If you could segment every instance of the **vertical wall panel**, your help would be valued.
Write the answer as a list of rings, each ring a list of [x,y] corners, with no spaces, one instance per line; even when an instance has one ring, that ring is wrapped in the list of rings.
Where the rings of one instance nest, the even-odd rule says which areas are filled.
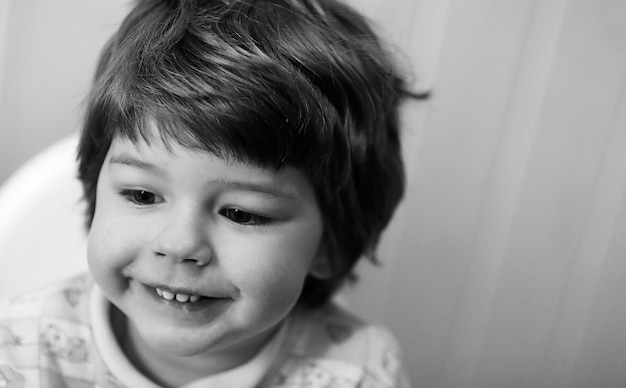
[[[6,37],[9,15],[10,0],[0,0],[0,92],[3,86],[4,65],[5,61],[6,45]],[[0,177],[0,183],[2,180]]]
[[[625,337],[618,331],[625,319],[618,295],[624,295],[624,271],[620,259],[626,252],[620,238],[625,179],[623,102],[626,65],[624,55],[626,4],[618,1],[595,2],[588,0],[531,1],[454,1],[446,9],[443,33],[426,38],[430,45],[439,47],[433,81],[434,100],[412,114],[422,125],[408,152],[410,179],[409,195],[384,242],[382,252],[394,255],[373,299],[377,314],[394,328],[406,346],[414,384],[433,387],[520,387],[616,386],[624,378]],[[427,2],[421,2],[415,9],[428,10]]]
[[[464,305],[462,299],[466,292],[467,272],[472,268],[471,253],[492,169],[511,92],[511,85],[515,79],[525,37],[533,12],[533,4],[529,2],[478,1],[474,2],[452,2],[447,17],[440,60],[434,84],[434,96],[413,172],[400,250],[402,258],[396,273],[396,287],[390,293],[390,306],[403,306],[388,310],[392,325],[405,339],[410,361],[417,363],[412,368],[413,380],[429,386],[452,386],[463,373],[459,368],[467,365],[465,357],[454,368],[453,379],[442,383],[441,377],[449,367],[447,350]]]
[[[626,249],[623,236],[625,218],[626,194],[626,175],[623,170],[626,165],[626,97],[626,81],[620,93],[621,101],[616,110],[611,127],[611,131],[605,155],[576,254],[573,258],[573,268],[569,277],[567,287],[562,296],[548,354],[544,363],[544,373],[546,382],[572,387],[588,387],[592,375],[603,375],[610,379],[614,378],[606,370],[590,371],[591,366],[597,369],[612,367],[623,370],[623,354],[615,358],[600,356],[596,362],[588,356],[589,348],[595,346],[586,336],[597,328],[596,318],[613,321],[612,315],[617,311],[624,311],[620,303],[621,296],[607,298],[598,292],[606,282],[605,276],[617,275],[617,294],[623,293],[624,272],[618,269]],[[610,342],[621,336],[622,328],[614,326],[613,330],[601,330]],[[608,311],[598,313],[596,304],[602,305],[605,300]],[[617,345],[623,353],[626,348],[616,340]],[[624,379],[623,374],[617,373],[617,379]],[[618,319],[614,324],[620,324]]]
[[[479,361],[475,354],[480,353],[486,337],[490,336],[487,325],[492,312],[492,305],[496,296],[512,230],[512,224],[518,213],[519,192],[523,186],[530,157],[529,153],[534,143],[549,71],[552,65],[553,52],[561,25],[560,21],[564,2],[535,2],[524,31],[524,38],[518,42],[521,52],[513,81],[509,86],[512,90],[506,109],[496,155],[491,166],[492,175],[485,197],[482,213],[471,252],[468,258],[471,262],[465,281],[467,285],[459,304],[454,331],[446,361],[445,386],[468,386]]]

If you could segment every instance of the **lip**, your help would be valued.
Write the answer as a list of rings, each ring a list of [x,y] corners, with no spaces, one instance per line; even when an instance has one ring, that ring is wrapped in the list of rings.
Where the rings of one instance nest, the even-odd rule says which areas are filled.
[[[216,293],[206,295],[190,289],[154,284],[145,284],[135,280],[130,283],[134,283],[134,287],[142,297],[149,300],[152,306],[163,313],[171,316],[172,312],[176,312],[175,316],[182,320],[191,319],[195,321],[199,320],[205,322],[215,318],[227,310],[235,299],[231,297]],[[190,302],[182,303],[175,300],[167,300],[157,295],[156,288],[176,294],[197,295],[202,298],[194,302]]]
[[[200,291],[193,290],[189,288],[178,287],[174,287],[163,284],[149,283],[142,283],[145,287],[150,288],[154,290],[158,288],[159,289],[170,292],[173,294],[198,295],[204,298],[223,299],[233,299],[224,293],[215,292],[208,293]]]

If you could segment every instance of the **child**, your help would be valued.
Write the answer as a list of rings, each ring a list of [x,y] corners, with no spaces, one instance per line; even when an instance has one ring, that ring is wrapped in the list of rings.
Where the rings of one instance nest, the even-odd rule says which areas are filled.
[[[0,310],[0,386],[23,387],[408,387],[397,343],[385,329],[362,322],[331,303],[332,296],[350,276],[356,262],[363,256],[372,257],[378,240],[402,196],[404,186],[398,127],[398,106],[405,96],[404,85],[375,35],[359,15],[336,0],[140,0],[102,52],[88,104],[79,149],[79,173],[88,207],[88,260],[90,273],[60,286],[7,302]]]

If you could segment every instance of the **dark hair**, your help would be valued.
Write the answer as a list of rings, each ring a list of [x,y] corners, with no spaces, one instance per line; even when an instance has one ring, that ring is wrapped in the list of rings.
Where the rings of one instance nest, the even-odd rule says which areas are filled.
[[[144,124],[147,117],[155,121],[164,140],[174,140],[185,146],[208,151],[221,157],[276,168],[289,165],[302,169],[312,182],[324,220],[324,237],[330,257],[332,276],[328,279],[307,278],[299,302],[313,307],[326,302],[351,274],[355,263],[363,256],[374,257],[374,249],[403,194],[404,174],[400,149],[398,107],[405,94],[403,81],[374,33],[363,18],[348,6],[334,0],[146,0],[138,2],[106,45],[101,55],[87,106],[79,147],[79,173],[88,207],[87,226],[91,224],[95,209],[97,178],[112,139],[121,135],[135,141],[148,136]]]

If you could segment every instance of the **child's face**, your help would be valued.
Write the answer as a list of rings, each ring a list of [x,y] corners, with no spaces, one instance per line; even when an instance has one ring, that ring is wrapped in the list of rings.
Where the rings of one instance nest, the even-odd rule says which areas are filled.
[[[312,186],[301,171],[288,167],[278,172],[245,164],[229,163],[209,153],[187,149],[172,142],[168,151],[156,134],[149,145],[142,141],[135,145],[128,140],[117,138],[113,141],[99,175],[95,215],[89,236],[88,254],[90,269],[103,292],[128,318],[130,335],[136,347],[168,355],[209,357],[220,356],[238,357],[243,361],[259,348],[296,303],[306,275],[324,261],[322,245],[323,224]]]

